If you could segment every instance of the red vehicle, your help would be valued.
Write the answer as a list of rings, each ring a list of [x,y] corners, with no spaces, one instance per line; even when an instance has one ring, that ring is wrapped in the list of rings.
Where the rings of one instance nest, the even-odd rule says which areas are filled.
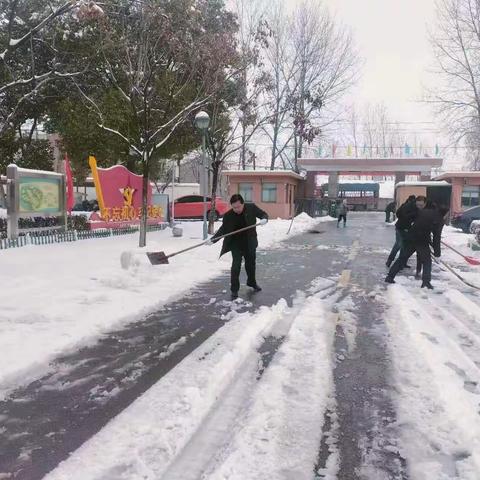
[[[176,199],[174,203],[174,218],[187,218],[191,219],[196,218],[203,218],[203,197],[199,195],[188,195]],[[229,204],[220,198],[216,197],[215,220],[221,217],[231,208]],[[207,217],[209,216],[210,212],[211,197],[207,197]]]

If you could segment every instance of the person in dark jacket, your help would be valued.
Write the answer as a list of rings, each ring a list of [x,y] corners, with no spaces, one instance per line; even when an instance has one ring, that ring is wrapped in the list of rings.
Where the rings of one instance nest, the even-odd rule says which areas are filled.
[[[346,227],[347,216],[348,210],[347,200],[346,199],[341,202],[337,208],[338,219],[337,222],[337,226],[338,228],[343,218],[343,227]]]
[[[408,246],[401,252],[400,256],[392,266],[385,280],[388,283],[395,283],[394,279],[400,270],[402,265],[416,252],[419,261],[423,270],[421,288],[433,289],[431,282],[431,274],[432,264],[430,246],[433,246],[433,253],[436,258],[441,257],[441,233],[443,226],[443,219],[438,209],[430,202],[427,203],[425,197],[417,197],[417,205],[419,209],[418,213],[408,233]],[[423,202],[425,207],[421,208]]]
[[[238,296],[238,292],[240,287],[240,283],[239,279],[241,270],[242,259],[245,259],[245,268],[247,275],[247,286],[252,288],[257,292],[262,291],[256,280],[256,250],[258,246],[258,242],[256,228],[252,228],[244,232],[227,237],[223,241],[221,256],[228,252],[232,252],[231,281],[231,296],[234,301]],[[230,202],[232,208],[224,215],[222,225],[218,231],[214,234],[208,243],[216,243],[218,237],[256,224],[256,218],[261,219],[260,224],[265,225],[268,221],[268,214],[252,203],[245,203],[243,198],[240,194],[236,194],[231,197]]]
[[[444,206],[437,207],[437,204],[431,203],[427,200],[427,204],[425,208],[437,208],[440,218],[439,229],[441,235],[441,232],[445,223],[446,216],[449,212],[449,208]],[[422,277],[422,270],[423,266],[420,258],[417,257],[417,262],[415,279],[420,280]],[[433,239],[429,246],[433,247]]]
[[[407,234],[417,214],[418,210],[416,204],[416,199],[415,195],[411,195],[399,208],[396,213],[397,217],[397,221],[395,225],[395,243],[390,253],[386,263],[386,267],[390,268],[401,249],[406,247],[407,239]],[[408,267],[406,264],[403,268]]]
[[[393,201],[389,203],[388,203],[385,210],[386,217],[385,220],[386,223],[390,223],[391,221],[391,214],[395,212],[396,207],[396,203]]]

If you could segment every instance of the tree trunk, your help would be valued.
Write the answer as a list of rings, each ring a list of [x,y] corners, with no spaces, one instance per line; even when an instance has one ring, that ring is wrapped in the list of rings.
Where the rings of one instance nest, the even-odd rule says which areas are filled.
[[[142,161],[143,173],[142,198],[142,212],[141,217],[140,228],[139,247],[142,248],[146,246],[147,223],[148,207],[148,197],[149,175],[149,159],[148,154],[146,149],[143,155]]]
[[[295,133],[294,138],[294,166],[296,170],[296,168],[298,164],[299,152],[299,146],[298,137]]]
[[[241,143],[242,141],[241,154],[241,166],[242,170],[246,170],[246,128],[244,122],[244,120],[242,120],[242,138]]]
[[[272,143],[272,152],[270,170],[275,170],[275,167],[277,155],[277,149],[278,137],[279,129],[278,122],[279,124],[278,117],[278,110],[275,115],[274,129]]]
[[[208,227],[208,233],[213,236],[214,232],[215,226],[214,227],[215,222],[214,218],[216,209],[216,199],[218,186],[219,172],[221,163],[216,161],[212,163],[212,180],[211,199],[209,220]]]

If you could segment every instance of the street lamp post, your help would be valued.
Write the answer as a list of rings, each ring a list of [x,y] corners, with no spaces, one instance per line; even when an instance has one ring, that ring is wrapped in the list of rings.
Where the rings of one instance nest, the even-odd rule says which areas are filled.
[[[171,225],[172,229],[175,225],[175,200],[174,193],[175,175],[175,171],[176,167],[175,160],[172,165],[172,196]]]
[[[206,136],[210,120],[209,116],[206,112],[202,111],[195,116],[195,124],[197,128],[201,131],[202,137],[202,177],[201,175],[202,183],[203,205],[203,238],[205,241],[208,237],[207,212],[207,171],[206,148]]]

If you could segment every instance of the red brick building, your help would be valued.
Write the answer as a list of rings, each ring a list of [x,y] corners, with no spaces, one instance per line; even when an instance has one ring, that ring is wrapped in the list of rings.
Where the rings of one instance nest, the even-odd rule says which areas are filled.
[[[223,174],[227,180],[227,186],[228,196],[239,193],[243,196],[246,202],[253,202],[268,213],[271,218],[279,218],[286,219],[291,218],[295,211],[295,199],[300,184],[304,182],[304,178],[300,175],[292,171],[284,170],[278,171],[256,170],[248,170],[246,171],[224,171]]]

